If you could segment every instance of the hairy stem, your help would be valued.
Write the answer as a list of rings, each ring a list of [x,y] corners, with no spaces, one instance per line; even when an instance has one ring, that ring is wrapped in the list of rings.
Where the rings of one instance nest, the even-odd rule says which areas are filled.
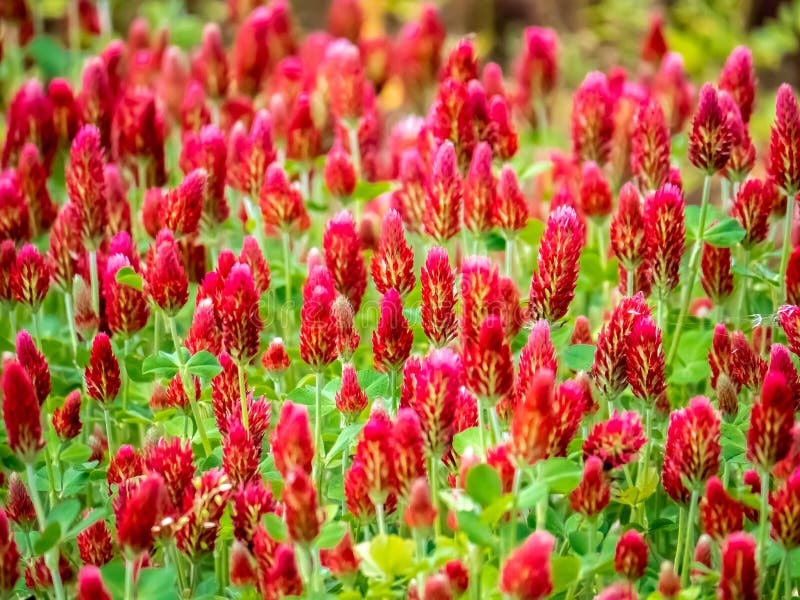
[[[780,295],[778,299],[778,304],[783,304],[786,300],[786,274],[789,256],[792,248],[791,239],[791,228],[795,202],[793,194],[786,194],[786,210],[784,224],[782,247],[781,260],[779,272],[780,282]]]

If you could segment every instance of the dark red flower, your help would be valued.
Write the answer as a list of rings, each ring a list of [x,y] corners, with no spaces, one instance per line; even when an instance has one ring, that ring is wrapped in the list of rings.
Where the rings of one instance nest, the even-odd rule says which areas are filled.
[[[455,146],[449,141],[445,141],[439,147],[436,152],[431,166],[430,175],[427,181],[427,201],[423,216],[423,226],[425,233],[433,238],[436,243],[442,245],[448,240],[457,234],[460,229],[461,221],[460,216],[462,207],[463,185],[456,162]]]
[[[127,256],[120,253],[111,255],[108,261],[105,276],[103,280],[103,292],[109,329],[116,334],[132,334],[140,330],[146,325],[150,315],[150,310],[143,292],[131,286],[117,281],[116,276],[118,271],[123,268],[134,268]]]
[[[348,423],[354,422],[366,407],[368,403],[368,397],[359,384],[356,372],[352,365],[347,364],[342,367],[342,382],[340,390],[338,390],[335,396],[335,403],[338,410],[344,415],[345,419]]]
[[[44,255],[40,254],[36,247],[30,244],[26,244],[17,252],[15,263],[10,276],[10,288],[16,301],[28,305],[34,312],[38,311],[46,296],[49,289],[51,274],[50,267]]]
[[[689,138],[689,160],[696,167],[708,175],[712,175],[724,168],[730,156],[733,140],[729,124],[720,104],[718,93],[710,84],[705,84],[701,89],[697,110],[693,118]]]
[[[681,189],[666,183],[662,188],[646,198],[643,211],[646,250],[651,272],[652,285],[662,299],[678,285],[680,263],[684,249],[685,232],[684,213],[685,203]]]
[[[610,502],[611,484],[604,471],[604,465],[602,460],[594,456],[589,456],[584,465],[583,476],[578,486],[570,495],[570,503],[573,510],[587,517],[593,517],[600,513]]]
[[[744,514],[742,504],[729,496],[725,490],[723,484],[717,477],[713,476],[707,482],[705,495],[700,502],[699,507],[701,524],[705,533],[720,542],[731,533],[742,530]]]
[[[633,134],[631,141],[631,166],[633,173],[639,181],[639,186],[645,191],[653,191],[659,189],[666,182],[670,165],[670,137],[663,110],[659,101],[655,98],[651,98],[641,104],[635,116]]]
[[[72,143],[69,165],[65,174],[68,194],[71,200],[80,210],[84,241],[89,249],[97,249],[105,233],[107,218],[104,167],[104,154],[100,131],[92,125],[86,125],[79,130]]]
[[[778,91],[776,103],[776,117],[771,130],[769,154],[767,169],[770,179],[788,195],[794,195],[800,186],[800,109],[791,86],[787,84],[782,84]]]
[[[76,536],[77,545],[81,559],[85,564],[99,567],[105,565],[113,559],[114,555],[114,549],[111,535],[105,521],[101,519],[90,525]]]
[[[79,390],[74,390],[66,396],[62,405],[53,409],[52,420],[53,428],[58,436],[63,440],[68,440],[77,437],[80,433],[82,428],[82,424],[80,420],[81,396]]]
[[[450,264],[446,250],[435,245],[429,250],[425,264],[422,268],[420,277],[422,302],[421,309],[421,316],[422,328],[429,340],[435,345],[440,347],[445,345],[457,336],[457,318],[455,310],[456,303],[455,292],[455,274]]]
[[[403,313],[402,301],[396,289],[392,288],[385,293],[381,303],[381,312],[377,328],[373,333],[372,339],[375,368],[380,371],[399,370],[410,354],[413,341],[413,334]]]
[[[591,456],[596,456],[602,459],[606,470],[620,467],[632,461],[646,441],[639,414],[634,411],[628,411],[620,414],[615,411],[608,420],[597,424],[592,428],[583,445],[584,457]]]
[[[348,211],[342,211],[326,224],[323,240],[325,263],[333,279],[336,291],[346,296],[353,306],[354,311],[358,312],[367,282],[366,268],[361,253],[361,245],[352,214]]]
[[[276,467],[282,474],[286,474],[294,466],[301,466],[307,473],[311,472],[314,450],[306,407],[294,404],[290,401],[286,401],[283,405],[277,425],[271,436],[270,443]]]
[[[95,565],[87,565],[82,567],[78,575],[77,586],[77,600],[112,600],[112,596],[104,584],[102,578],[100,570]]]
[[[511,552],[501,570],[499,588],[503,593],[516,600],[537,600],[546,598],[552,593],[553,585],[551,574],[551,555],[553,551],[555,541],[552,535],[545,531],[536,531],[529,536],[522,545]]]
[[[642,535],[638,531],[631,529],[623,534],[619,539],[615,550],[614,565],[615,572],[625,577],[631,581],[635,581],[643,577],[647,568],[648,558],[648,547]]]
[[[756,563],[756,543],[752,536],[741,531],[728,536],[722,545],[722,562],[719,583],[717,593],[718,600],[757,600],[760,596],[759,590],[760,588],[759,575]]]
[[[602,166],[608,161],[610,150],[610,143],[613,132],[613,101],[606,76],[602,73],[595,71],[587,75],[573,96],[573,102],[571,120],[571,131],[573,152],[580,162],[593,161]]]
[[[750,427],[747,434],[747,459],[763,471],[768,471],[788,453],[791,445],[791,430],[794,423],[794,397],[783,374],[774,370],[767,373],[762,387],[760,397],[753,405],[750,418]]]
[[[24,368],[16,360],[8,360],[3,366],[2,382],[3,392],[3,416],[5,424],[8,446],[26,463],[32,462],[40,449],[44,447],[39,403],[36,397],[34,388]]]
[[[153,528],[160,523],[160,519],[164,516],[165,508],[169,502],[169,498],[164,480],[160,475],[152,474],[145,477],[129,495],[117,515],[117,539],[120,546],[127,552],[138,556],[152,548],[154,538]]]
[[[405,232],[400,214],[395,209],[389,209],[383,218],[380,237],[377,250],[373,255],[371,266],[371,273],[375,286],[379,293],[386,294],[389,289],[395,289],[403,299],[415,286],[414,265],[414,253],[405,238]]]

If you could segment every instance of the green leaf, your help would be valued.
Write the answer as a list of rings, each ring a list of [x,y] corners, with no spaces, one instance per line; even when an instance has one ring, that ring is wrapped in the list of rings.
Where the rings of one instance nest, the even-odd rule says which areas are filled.
[[[570,585],[578,580],[581,566],[580,559],[574,556],[559,556],[551,559],[551,574],[553,589],[553,595],[557,594],[567,589]]]
[[[67,531],[79,513],[82,506],[78,500],[71,499],[63,502],[52,508],[48,514],[46,520],[48,524],[55,523],[59,524],[61,531]]]
[[[34,545],[34,550],[37,555],[43,555],[57,544],[61,536],[61,528],[58,522],[51,522],[45,529],[36,541]]]
[[[179,597],[176,584],[177,577],[174,568],[169,566],[163,566],[155,568],[146,568],[139,571],[136,584],[137,594],[138,598],[144,598],[160,600],[177,600]]]
[[[536,177],[549,171],[554,167],[553,162],[548,160],[549,161],[541,161],[535,162],[526,167],[520,174],[518,180],[523,181],[533,177]]]
[[[314,546],[319,549],[329,549],[335,547],[342,539],[347,531],[348,527],[346,523],[342,521],[331,521],[323,525],[318,536],[314,541]]]
[[[587,371],[591,369],[594,359],[595,349],[595,345],[579,344],[574,344],[566,347],[561,354],[561,358],[564,365],[569,369],[575,371]]]
[[[545,222],[537,219],[530,218],[524,228],[517,233],[517,239],[523,243],[531,247],[537,247],[545,228]]]
[[[274,513],[268,513],[262,518],[268,534],[277,542],[283,542],[287,537],[287,528],[284,521]]]
[[[459,455],[463,455],[468,448],[480,449],[480,431],[478,427],[470,427],[456,434],[453,439],[453,448]]]
[[[60,453],[59,457],[62,462],[69,464],[81,464],[87,461],[92,454],[92,450],[88,445],[78,442],[72,442],[65,450]]]
[[[521,509],[530,509],[536,506],[543,500],[547,498],[548,490],[542,481],[535,481],[522,489],[517,500],[517,506]]]
[[[478,464],[473,467],[467,472],[466,483],[466,491],[473,499],[480,503],[482,507],[487,507],[502,495],[502,486],[500,478],[495,469],[486,464]]]
[[[459,529],[466,534],[468,539],[472,542],[481,546],[489,546],[493,545],[493,537],[491,529],[479,519],[475,513],[467,511],[457,511],[456,514]]]
[[[219,374],[222,370],[219,362],[215,356],[206,350],[202,350],[191,356],[186,365],[188,372],[197,377],[204,379],[209,380]]]
[[[550,493],[561,494],[567,495],[574,490],[580,482],[582,475],[582,467],[566,458],[560,457],[555,457],[544,461],[539,464],[539,472],[540,480],[545,483]]]
[[[48,35],[40,35],[33,38],[26,47],[26,52],[40,68],[45,80],[59,76],[66,75],[71,61],[71,53],[68,51],[52,37]]]
[[[644,481],[640,486],[630,486],[619,493],[616,499],[619,503],[631,506],[637,506],[643,502],[657,491],[659,480],[659,474],[655,467],[649,466]]]
[[[145,358],[142,364],[142,373],[155,375],[167,378],[172,378],[178,371],[178,366],[177,357],[173,354],[169,354],[161,350],[157,355],[152,355]]]
[[[69,530],[65,536],[67,540],[74,538],[79,533],[105,517],[106,511],[101,509],[94,509],[76,524],[73,528]]]
[[[505,250],[506,246],[506,241],[504,237],[495,231],[488,231],[483,238],[487,251],[494,252],[500,252]]]
[[[362,561],[361,569],[367,577],[392,581],[398,576],[403,576],[411,572],[414,564],[414,543],[396,535],[379,535],[371,541],[358,544],[356,550]]]
[[[388,192],[391,188],[391,183],[387,181],[369,182],[361,180],[359,181],[354,190],[352,195],[354,200],[363,201],[369,201],[384,193]]]
[[[334,444],[328,452],[325,458],[325,462],[327,466],[340,452],[347,449],[363,427],[363,423],[356,423],[347,426],[340,432]]]
[[[736,219],[728,217],[713,225],[707,229],[704,235],[704,241],[713,246],[720,247],[730,247],[741,241],[744,237],[746,232]]]
[[[706,380],[710,375],[710,368],[706,359],[692,361],[684,366],[677,367],[670,375],[668,379],[670,384],[679,385],[683,385],[695,383]]]
[[[116,271],[115,279],[118,283],[132,287],[141,292],[143,289],[143,284],[142,277],[134,271],[134,269],[130,266],[125,266]]]

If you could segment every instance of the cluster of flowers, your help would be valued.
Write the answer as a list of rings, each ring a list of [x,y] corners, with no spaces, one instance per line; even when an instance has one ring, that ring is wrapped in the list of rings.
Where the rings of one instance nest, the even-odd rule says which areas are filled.
[[[791,87],[782,85],[761,180],[749,128],[757,88],[750,50],[734,49],[716,82],[695,89],[655,19],[641,55],[642,77],[632,78],[622,69],[589,73],[572,96],[571,152],[550,151],[531,200],[524,168],[537,151],[525,140],[548,129],[558,78],[558,38],[551,29],[527,28],[510,78],[493,62],[480,67],[473,39],[463,38],[444,53],[446,33],[436,9],[427,6],[393,36],[365,37],[359,0],[335,0],[327,31],[298,36],[286,1],[273,0],[267,7],[232,1],[230,32],[210,23],[189,57],[141,20],[85,63],[81,80],[24,81],[8,106],[0,178],[0,300],[14,347],[2,363],[2,499],[0,514],[0,594],[91,600],[134,596],[153,571],[169,572],[176,596],[250,589],[266,598],[331,593],[437,599],[501,592],[512,599],[584,596],[623,600],[655,591],[666,599],[686,592],[743,600],[794,592],[793,550],[800,545],[800,378],[800,245],[792,251],[795,194],[800,190],[800,110]],[[707,331],[709,381],[681,381],[680,341]],[[687,160],[704,179],[698,213],[686,207],[681,170],[670,144],[689,124]],[[398,118],[382,106],[382,95],[402,90],[405,110],[426,109],[427,115]],[[766,302],[776,324],[731,330]],[[90,33],[101,29],[93,4],[78,2],[81,27]],[[64,471],[71,448],[83,486],[69,489]],[[362,305],[375,298],[380,306],[377,322],[364,327]],[[67,202],[53,199],[62,164]],[[49,335],[64,323],[69,331],[69,346]],[[720,181],[720,206],[711,206],[711,181]],[[29,13],[22,11],[19,40],[29,35]]]

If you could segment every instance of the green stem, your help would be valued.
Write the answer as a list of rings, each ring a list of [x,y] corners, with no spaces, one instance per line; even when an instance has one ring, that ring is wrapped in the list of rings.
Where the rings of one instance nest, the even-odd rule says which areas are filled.
[[[94,314],[99,317],[100,314],[99,309],[99,281],[97,259],[97,254],[95,250],[90,250],[89,255],[90,279],[91,292],[92,306]]]
[[[711,176],[706,174],[704,180],[699,223],[696,239],[690,256],[689,267],[689,277],[684,286],[681,307],[666,362],[671,365],[677,351],[684,323],[687,316],[693,289],[698,272],[705,230],[705,224],[708,205]]]
[[[514,256],[515,246],[515,239],[513,235],[509,235],[506,240],[505,255],[505,275],[508,277],[513,279]]]
[[[738,299],[738,304],[735,315],[735,319],[741,319],[742,317],[747,315],[747,301],[749,278],[747,275],[742,275],[740,280],[741,290]],[[744,255],[743,265],[745,273],[749,272],[750,254],[750,249],[743,249]]]
[[[384,536],[386,535],[386,530],[384,510],[384,506],[383,502],[374,502],[374,506],[376,511],[376,517],[379,531],[379,535]]]
[[[761,474],[760,509],[759,518],[758,541],[758,565],[761,572],[766,572],[767,545],[769,534],[769,502],[770,472],[765,470]]]
[[[245,375],[244,364],[238,366],[238,380],[240,396],[241,414],[242,422],[245,430],[249,431],[249,415],[247,399],[247,391],[245,381]]]
[[[791,228],[794,209],[794,194],[786,194],[786,209],[784,225],[781,260],[779,272],[780,282],[780,291],[779,304],[786,302],[786,274],[789,256],[791,251]]]
[[[109,451],[109,456],[112,456],[114,453],[113,430],[109,412],[108,408],[104,405],[102,405],[102,409],[104,414],[104,419],[107,439]]]
[[[44,447],[44,452],[46,469],[48,477],[49,485],[48,495],[51,509],[55,505],[56,497],[56,484],[54,471],[52,462],[52,458],[48,447]]]
[[[415,543],[416,549],[417,562],[420,564],[426,559],[426,549],[425,540],[422,534],[417,528],[412,528],[412,536]],[[424,570],[420,569],[417,575],[416,581],[418,590],[424,590]]]
[[[124,359],[120,363],[122,374],[124,378],[122,404],[124,410],[127,410],[129,394],[130,379]],[[130,356],[129,349],[129,339],[126,335],[123,342],[123,356],[126,357]]]
[[[134,600],[136,597],[136,592],[134,578],[134,561],[130,558],[126,558],[125,565],[125,583],[124,600]]]
[[[791,553],[787,551],[784,558],[786,563],[784,571],[784,593],[786,600],[791,600],[793,595],[792,580],[792,560]]]
[[[155,311],[154,318],[154,324],[153,347],[153,354],[158,354],[160,348],[161,326],[161,318],[160,311]]]
[[[324,499],[323,491],[324,449],[322,435],[322,392],[324,381],[324,376],[322,372],[318,371],[315,377],[315,407],[314,438],[315,478],[317,486],[317,492],[321,500]]]
[[[284,333],[288,334],[292,319],[292,311],[291,272],[291,253],[289,232],[283,231],[281,235],[282,239],[284,265],[285,285],[285,308],[287,316],[284,325]]]
[[[361,171],[360,148],[358,138],[358,122],[347,125],[351,158],[352,160],[357,182],[361,177]]]
[[[648,403],[645,410],[645,432],[646,440],[643,452],[640,457],[636,478],[636,483],[637,491],[641,489],[646,480],[646,474],[648,469],[652,443],[651,434],[652,408]],[[637,514],[644,513],[643,506],[637,506]]]
[[[786,564],[789,552],[785,551],[783,556],[779,565],[778,571],[775,577],[771,598],[773,600],[777,600],[779,596],[780,589],[784,582],[783,579],[784,569],[786,568]]]
[[[64,291],[64,301],[66,317],[68,324],[73,355],[73,361],[77,359],[78,341],[75,325],[74,310],[72,304],[72,291]]]
[[[210,443],[207,436],[195,394],[195,386],[191,376],[186,371],[181,352],[181,345],[175,322],[175,318],[170,317],[166,319],[168,322],[171,335],[175,349],[175,353],[178,361],[178,372],[181,378],[181,382],[187,395],[198,432],[200,433],[201,441],[206,456],[210,456],[212,452]],[[247,428],[247,423],[245,422],[245,428]],[[242,369],[240,366],[240,373]]]
[[[683,506],[679,506],[678,533],[674,560],[673,561],[674,569],[679,573],[682,555],[685,532],[686,512]]]
[[[430,485],[431,500],[433,506],[436,511],[436,517],[434,521],[434,539],[438,539],[441,534],[441,523],[439,507],[438,488],[437,457],[432,454],[428,458],[428,474]]]
[[[626,270],[626,285],[627,285],[626,289],[628,297],[632,297],[636,291],[634,290],[635,284],[635,268],[631,268]]]
[[[46,520],[44,511],[36,484],[36,475],[32,463],[27,462],[25,466],[29,491],[35,510],[40,532],[44,532],[46,528]],[[59,558],[59,551],[57,546],[54,547],[45,554],[45,562],[51,574],[55,596],[57,600],[64,600],[65,596],[58,566]]]
[[[36,340],[37,348],[42,349],[41,327],[40,322],[40,308],[33,311],[32,316],[33,325],[34,333]]]
[[[389,372],[390,397],[392,414],[397,415],[398,410],[397,401],[398,403],[397,392],[397,382],[396,384],[397,376],[397,369],[391,368]]]
[[[690,567],[692,563],[693,557],[692,553],[694,544],[694,526],[698,505],[699,495],[697,490],[693,490],[690,502],[688,517],[686,524],[686,533],[683,560],[681,566],[681,574],[682,584],[685,588],[689,583]]]
[[[479,431],[480,451],[482,457],[485,453],[487,448],[486,439],[486,428],[484,410],[483,401],[480,395],[477,395],[477,402],[478,424]]]

